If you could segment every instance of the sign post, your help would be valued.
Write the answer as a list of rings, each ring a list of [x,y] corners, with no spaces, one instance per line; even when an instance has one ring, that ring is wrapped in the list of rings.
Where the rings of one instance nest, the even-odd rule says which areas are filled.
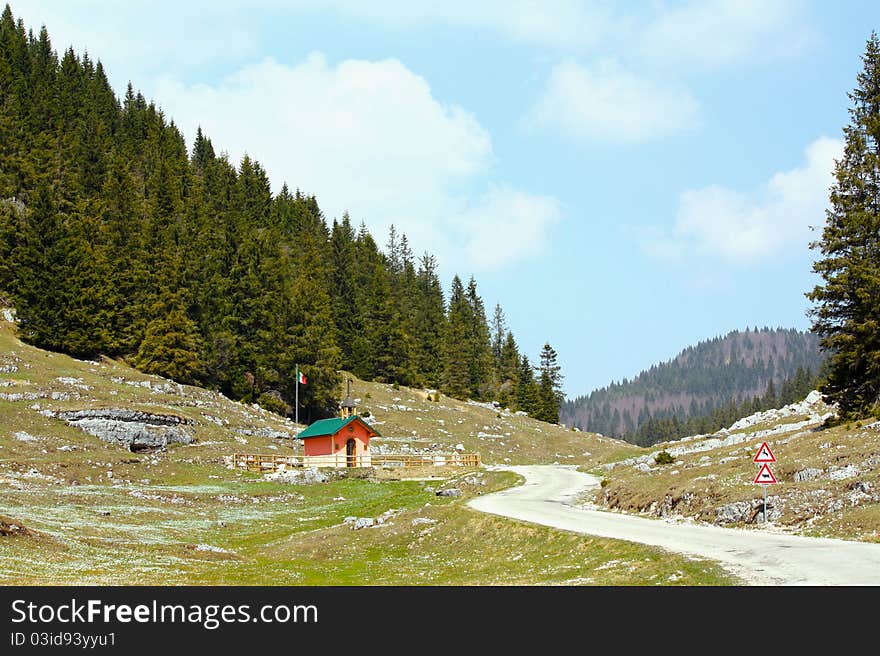
[[[768,463],[775,463],[776,459],[767,442],[763,441],[752,461],[762,465],[753,482],[753,483],[762,485],[763,491],[763,523],[767,523],[767,485],[779,483],[770,468]]]

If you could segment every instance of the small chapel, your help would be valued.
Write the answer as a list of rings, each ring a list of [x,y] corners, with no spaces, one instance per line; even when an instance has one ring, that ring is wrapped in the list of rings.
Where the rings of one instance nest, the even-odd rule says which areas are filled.
[[[340,404],[339,417],[316,421],[297,435],[297,439],[303,440],[304,464],[312,463],[317,466],[353,467],[371,467],[369,447],[370,439],[381,435],[357,414],[357,407],[351,397],[349,380],[346,397]]]

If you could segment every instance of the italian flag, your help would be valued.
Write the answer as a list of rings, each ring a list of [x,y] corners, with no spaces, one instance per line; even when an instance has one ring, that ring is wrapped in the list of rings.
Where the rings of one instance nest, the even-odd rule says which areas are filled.
[[[300,384],[304,385],[307,383],[306,376],[301,372],[297,371],[297,382]]]

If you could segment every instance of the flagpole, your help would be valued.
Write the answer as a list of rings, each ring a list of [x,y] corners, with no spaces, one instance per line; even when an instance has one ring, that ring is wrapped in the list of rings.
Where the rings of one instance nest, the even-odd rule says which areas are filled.
[[[296,381],[295,404],[295,424],[299,425],[298,415],[299,407],[298,392],[299,382],[299,376],[298,363],[296,366]]]

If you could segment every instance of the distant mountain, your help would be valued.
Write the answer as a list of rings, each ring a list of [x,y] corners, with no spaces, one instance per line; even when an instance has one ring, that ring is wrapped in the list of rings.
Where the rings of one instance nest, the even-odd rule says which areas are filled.
[[[765,396],[772,380],[771,392],[782,387],[785,381],[795,378],[798,371],[816,373],[823,360],[817,336],[793,329],[766,328],[732,332],[724,336],[701,342],[684,350],[671,360],[651,367],[631,380],[625,379],[562,404],[560,422],[589,431],[620,437],[631,435],[650,420],[675,417],[680,421],[705,416],[734,400],[738,403]]]

